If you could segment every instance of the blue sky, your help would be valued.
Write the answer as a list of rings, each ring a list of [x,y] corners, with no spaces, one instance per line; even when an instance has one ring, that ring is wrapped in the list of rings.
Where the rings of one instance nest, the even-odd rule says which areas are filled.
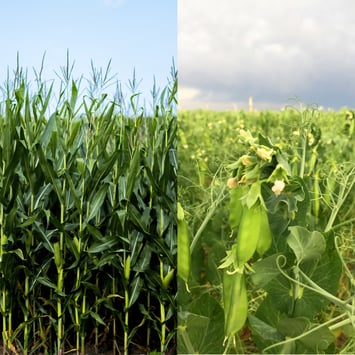
[[[66,65],[67,49],[69,50],[70,62],[75,61],[74,70],[74,77],[89,77],[91,72],[91,59],[97,68],[105,68],[111,58],[111,74],[117,74],[117,78],[125,90],[127,81],[132,78],[134,67],[137,79],[142,79],[139,89],[148,100],[153,83],[153,76],[155,76],[157,84],[161,88],[166,85],[173,60],[177,63],[177,0],[30,0],[5,1],[1,0],[0,20],[1,51],[0,60],[0,83],[3,84],[6,78],[7,67],[12,71],[16,66],[16,57],[19,52],[21,66],[28,69],[29,77],[33,72],[32,67],[39,69],[44,52],[46,52],[43,78],[48,80],[56,78],[54,71],[60,72],[60,67]],[[86,85],[84,80],[81,85]]]
[[[216,109],[248,109],[248,98],[252,95],[255,109],[280,109],[289,103],[288,99],[297,97],[305,104],[315,103],[325,109],[332,108],[337,110],[343,107],[355,108],[355,23],[354,18],[355,2],[347,0],[330,1],[316,0],[222,0],[179,0],[178,17],[179,79],[179,109],[203,108]]]

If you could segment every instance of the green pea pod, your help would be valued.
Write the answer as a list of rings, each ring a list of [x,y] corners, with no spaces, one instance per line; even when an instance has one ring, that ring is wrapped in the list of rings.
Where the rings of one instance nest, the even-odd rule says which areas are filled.
[[[246,186],[243,187],[239,186],[240,187],[232,188],[230,191],[229,215],[229,222],[232,230],[238,227],[241,221],[242,217],[243,207],[241,199],[245,193],[245,188]]]
[[[225,326],[225,337],[234,336],[244,325],[247,318],[248,309],[248,305],[247,292],[244,274],[239,273],[229,274],[224,270],[223,281],[223,300],[224,304]]]
[[[237,239],[237,262],[239,267],[245,264],[253,255],[255,253],[260,233],[260,228],[262,216],[262,208],[259,204],[255,204],[250,208],[244,208],[241,222],[239,227]]]
[[[190,272],[191,261],[190,256],[190,235],[188,226],[186,221],[183,217],[183,212],[182,208],[180,204],[178,204],[178,212],[180,208],[178,221],[177,225],[178,231],[177,230],[178,238],[178,249],[177,258],[178,276],[187,283],[189,278]]]
[[[272,244],[272,234],[269,223],[268,219],[267,212],[264,208],[261,208],[260,223],[260,233],[256,248],[256,250],[260,256],[261,256],[265,255],[263,254],[268,251]]]

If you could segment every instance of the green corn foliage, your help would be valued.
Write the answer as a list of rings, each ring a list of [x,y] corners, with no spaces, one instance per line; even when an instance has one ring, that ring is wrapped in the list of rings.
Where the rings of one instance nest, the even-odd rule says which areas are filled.
[[[171,279],[176,273],[177,238],[176,227],[176,183],[177,165],[176,142],[176,98],[177,82],[176,71],[172,67],[171,80],[159,95],[154,87],[154,114],[149,116],[139,107],[137,94],[132,94],[127,107],[120,101],[110,100],[103,90],[109,79],[109,65],[105,71],[93,69],[93,82],[88,96],[81,95],[80,80],[72,79],[72,66],[62,67],[59,95],[54,94],[54,85],[48,86],[40,82],[34,93],[20,68],[16,69],[14,80],[7,80],[0,105],[0,304],[4,352],[59,354],[75,349],[77,354],[85,354],[85,346],[91,343],[99,351],[101,345],[107,345],[107,339],[112,339],[112,353],[117,354],[122,347],[129,354],[134,342],[146,347],[146,351],[165,351],[175,343],[176,285]],[[56,96],[55,109],[50,108]]]

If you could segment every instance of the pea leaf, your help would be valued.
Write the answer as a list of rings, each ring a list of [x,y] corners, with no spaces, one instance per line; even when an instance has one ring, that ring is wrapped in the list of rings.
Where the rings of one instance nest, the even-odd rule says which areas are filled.
[[[219,303],[209,294],[204,294],[192,302],[186,309],[186,311],[179,313],[178,346],[178,353],[189,353],[210,354],[214,353],[218,354],[223,352],[223,336],[224,338],[223,328],[224,316],[223,311]]]
[[[253,285],[257,288],[261,288],[263,287],[280,274],[280,272],[277,266],[277,259],[281,254],[275,254],[263,259],[262,259],[253,264],[253,268],[255,272],[251,274],[251,278]]]
[[[288,244],[295,254],[298,261],[299,262],[308,260],[319,259],[325,251],[326,247],[326,242],[323,236],[320,232],[316,231],[311,232],[304,228],[300,226],[294,226],[290,227],[289,226],[290,234],[287,239]]]
[[[253,337],[256,341],[258,344],[261,339],[263,343],[262,343],[261,347],[263,347],[269,345],[276,342],[282,341],[283,339],[281,335],[275,327],[263,321],[257,317],[251,314],[248,315],[248,320],[251,327],[253,331]]]

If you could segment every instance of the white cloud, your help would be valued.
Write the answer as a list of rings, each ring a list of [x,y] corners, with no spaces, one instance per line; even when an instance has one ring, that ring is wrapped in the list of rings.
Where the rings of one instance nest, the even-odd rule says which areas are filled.
[[[355,105],[355,23],[352,18],[355,8],[355,2],[344,0],[332,2],[301,0],[294,1],[276,0],[263,1],[257,0],[244,1],[240,0],[178,0],[178,11],[179,88],[193,87],[201,93],[194,98],[204,101],[210,100],[229,102],[244,100],[250,95],[258,97],[263,102],[285,103],[290,96],[296,95],[307,100],[334,100],[331,102],[318,102],[323,106],[340,105]],[[344,81],[352,85],[339,92]],[[184,101],[180,99],[181,106]]]

